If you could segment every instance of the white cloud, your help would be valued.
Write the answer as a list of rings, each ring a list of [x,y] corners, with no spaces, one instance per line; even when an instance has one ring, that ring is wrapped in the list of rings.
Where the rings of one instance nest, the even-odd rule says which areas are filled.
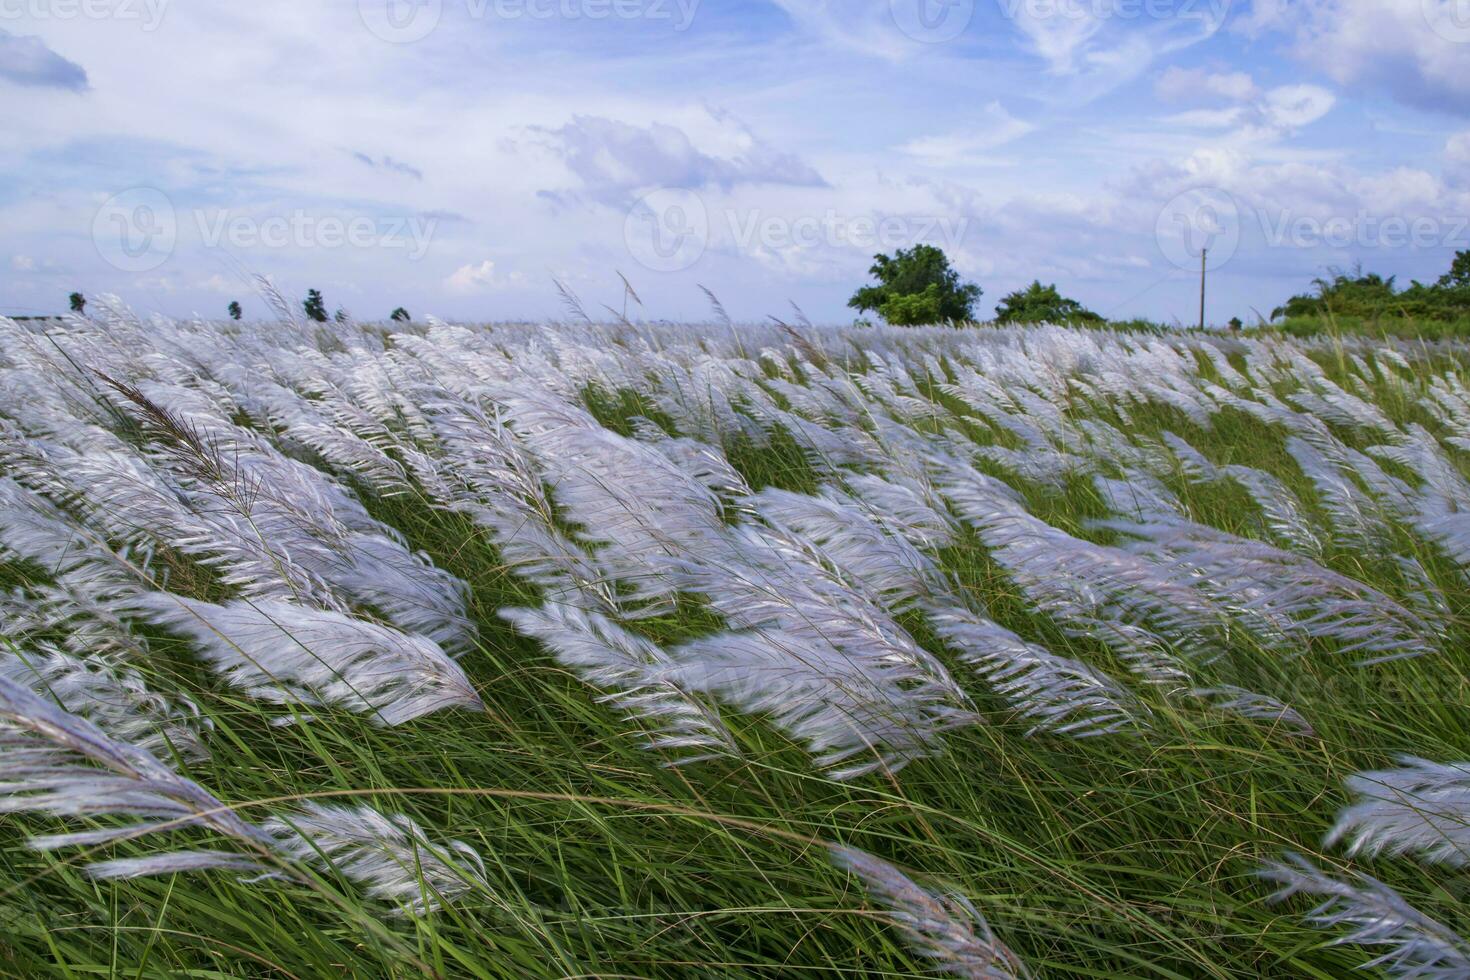
[[[482,292],[508,285],[519,285],[524,283],[524,277],[519,273],[513,273],[503,278],[497,274],[496,262],[487,259],[477,263],[470,263],[459,268],[444,280],[444,285],[451,291],[462,294],[469,294]]]
[[[1161,74],[1155,85],[1156,96],[1165,101],[1176,102],[1197,102],[1212,98],[1218,98],[1236,102],[1254,101],[1260,94],[1253,77],[1247,72],[1214,73],[1204,69],[1189,69],[1173,66]]]
[[[1074,105],[1092,101],[1137,78],[1163,56],[1185,50],[1213,37],[1225,21],[1230,4],[1218,1],[1181,3],[1159,15],[1141,17],[1127,13],[1152,10],[1150,5],[1091,3],[1074,0],[1001,0],[1001,11],[1012,20],[1033,52],[1045,60],[1052,75],[1073,80],[1060,100]]]
[[[228,295],[242,292],[242,284],[237,280],[228,279],[219,274],[215,274],[198,283],[198,288],[205,291]]]
[[[1452,164],[1462,167],[1470,168],[1470,130],[1452,136],[1446,144],[1445,153],[1446,160]]]
[[[1239,126],[1249,117],[1249,110],[1242,107],[1233,107],[1218,109],[1198,109],[1174,114],[1164,118],[1164,122],[1172,126],[1206,129],[1231,129]]]
[[[683,128],[658,121],[645,127],[599,116],[577,115],[558,128],[531,127],[529,131],[545,139],[547,148],[560,157],[579,185],[571,193],[583,192],[591,199],[615,206],[627,205],[639,190],[651,188],[694,189],[756,184],[820,187],[826,183],[812,167],[793,154],[779,149],[759,138],[730,113],[710,111],[712,127],[732,155],[715,155],[699,148]],[[568,197],[567,189],[544,191],[558,200]]]
[[[904,33],[895,22],[894,5],[887,0],[771,0],[779,7],[803,30],[831,46],[891,61],[899,61],[922,52],[933,55],[934,47]]]
[[[1032,47],[1038,55],[1048,62],[1054,72],[1064,75],[1078,70],[1079,57],[1092,40],[1101,32],[1105,24],[1104,18],[1080,4],[1041,5],[1023,2],[1012,5],[1011,14],[1017,27],[1029,40]]]
[[[1231,23],[1232,31],[1253,39],[1271,31],[1284,29],[1290,24],[1293,14],[1290,6],[1293,0],[1251,0],[1248,10],[1238,11]]]
[[[972,161],[985,153],[1034,131],[1036,124],[1016,118],[997,101],[992,101],[983,108],[981,119],[966,129],[942,135],[924,137],[904,143],[897,149],[929,165],[943,167],[959,165]]]
[[[1268,125],[1281,129],[1294,129],[1306,126],[1324,117],[1335,106],[1336,98],[1331,92],[1318,86],[1302,84],[1278,87],[1267,92],[1261,106],[1264,117]]]
[[[1229,131],[1228,140],[1239,145],[1265,145],[1277,143],[1294,132],[1320,120],[1334,108],[1337,99],[1333,93],[1321,87],[1303,84],[1277,87],[1263,93],[1257,91],[1251,100],[1230,107],[1193,109],[1166,117],[1163,122],[1173,127]]]
[[[1387,91],[1403,103],[1470,116],[1470,27],[1463,20],[1463,0],[1301,0],[1293,5],[1268,4],[1267,15],[1250,21],[1253,29],[1285,32],[1293,36],[1292,53],[1297,59],[1320,70],[1340,85]]]
[[[35,261],[32,257],[25,255],[13,255],[11,261],[11,265],[12,269],[23,272],[34,271],[36,267]]]

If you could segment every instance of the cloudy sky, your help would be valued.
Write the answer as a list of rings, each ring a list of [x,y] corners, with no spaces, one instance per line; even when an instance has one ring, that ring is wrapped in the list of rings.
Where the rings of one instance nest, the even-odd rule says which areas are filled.
[[[704,317],[707,285],[738,320],[790,315],[793,300],[815,320],[840,321],[875,252],[932,241],[985,290],[982,313],[1008,292],[1040,277],[1110,317],[1196,318],[1200,248],[1211,248],[1211,321],[1270,309],[1326,269],[1357,264],[1405,279],[1437,277],[1470,238],[1470,0],[314,0],[259,0],[235,4],[150,0],[0,0],[0,313],[55,312],[71,290],[118,294],[140,311],[218,316],[232,299],[265,316],[249,274],[266,274],[293,297],[314,286],[361,318],[381,318],[398,305],[447,318],[495,320],[560,314],[559,278],[592,310],[624,304],[620,272],[640,294],[648,318]]]

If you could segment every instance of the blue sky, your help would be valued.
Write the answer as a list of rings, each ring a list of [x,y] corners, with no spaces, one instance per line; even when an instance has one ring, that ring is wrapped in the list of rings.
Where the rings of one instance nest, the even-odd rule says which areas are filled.
[[[361,318],[380,318],[401,304],[417,315],[493,320],[560,314],[555,277],[593,309],[623,305],[620,271],[636,287],[648,318],[704,317],[707,285],[738,320],[788,315],[794,301],[815,320],[840,321],[875,252],[931,241],[985,289],[980,311],[1038,277],[1111,317],[1196,318],[1198,249],[1211,245],[1211,321],[1268,311],[1329,267],[1363,266],[1407,279],[1437,277],[1470,241],[1470,0],[340,0],[206,4],[148,0],[0,0],[0,313],[55,312],[71,290],[117,294],[140,311],[218,316],[232,299],[265,316],[248,274],[267,274],[290,296],[314,286]]]

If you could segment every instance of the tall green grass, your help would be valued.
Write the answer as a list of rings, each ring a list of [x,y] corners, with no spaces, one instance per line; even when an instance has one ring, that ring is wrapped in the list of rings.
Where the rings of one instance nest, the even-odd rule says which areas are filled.
[[[361,717],[324,711],[315,724],[276,728],[257,704],[219,688],[179,650],[151,665],[163,688],[189,692],[215,721],[213,760],[188,770],[249,820],[279,801],[352,799],[407,813],[485,855],[490,889],[421,919],[388,917],[351,885],[328,876],[304,884],[246,883],[220,873],[99,884],[77,870],[85,855],[28,851],[24,838],[53,829],[35,818],[0,817],[0,974],[19,977],[917,977],[931,975],[850,877],[831,865],[824,843],[854,844],[968,896],[1034,971],[1045,977],[1344,977],[1365,958],[1301,922],[1302,905],[1271,906],[1257,868],[1291,849],[1333,868],[1343,861],[1318,845],[1344,797],[1342,779],[1402,752],[1446,759],[1470,758],[1470,630],[1465,593],[1443,560],[1420,544],[1416,551],[1456,605],[1444,656],[1365,668],[1321,650],[1288,659],[1242,646],[1258,685],[1306,713],[1318,731],[1312,738],[1154,700],[1155,730],[1145,739],[1032,738],[998,699],[980,704],[988,724],[953,735],[943,756],[843,785],[813,772],[804,753],[759,719],[733,717],[746,758],[669,768],[582,683],[494,614],[535,599],[471,522],[409,496],[381,500],[363,492],[372,512],[471,585],[481,644],[461,662],[490,710],[429,716],[399,730],[376,729]],[[1229,412],[1209,431],[1158,407],[1133,413],[1134,432],[1178,431],[1214,460],[1241,460],[1275,472],[1311,497],[1272,430]],[[1001,623],[1062,653],[1104,654],[1032,613],[976,541],[963,539],[940,555],[945,568],[983,597]],[[727,455],[753,485],[812,490],[816,481],[799,453],[779,440],[767,450],[735,443]],[[1470,931],[1463,891],[1426,883],[1410,864],[1374,870],[1439,921]],[[1076,534],[1103,508],[1088,484],[1059,493],[1027,488],[1036,515]],[[1245,533],[1248,509],[1226,489],[1174,486],[1200,521]],[[1395,594],[1404,589],[1392,572],[1342,548],[1328,554],[1330,565]],[[613,429],[647,411],[634,396],[589,393],[589,406]],[[676,640],[708,629],[696,609],[648,628],[657,639]]]

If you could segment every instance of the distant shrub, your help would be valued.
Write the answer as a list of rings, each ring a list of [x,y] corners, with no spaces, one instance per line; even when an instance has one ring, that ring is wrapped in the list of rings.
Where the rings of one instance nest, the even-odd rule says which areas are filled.
[[[1457,254],[1449,271],[1433,284],[1428,285],[1415,281],[1406,289],[1398,290],[1395,277],[1385,277],[1356,268],[1350,273],[1333,269],[1331,277],[1314,279],[1315,292],[1294,296],[1272,312],[1272,320],[1299,320],[1308,318],[1349,319],[1376,321],[1386,319],[1423,320],[1443,323],[1470,320],[1470,249]]]
[[[228,306],[227,310],[231,319],[237,321],[241,320],[243,313],[242,308],[238,301],[232,301]]]
[[[394,309],[389,318],[395,322],[402,322],[406,323],[411,321],[411,317],[408,311],[401,306]]]
[[[307,298],[303,304],[303,311],[309,320],[320,323],[328,322],[328,315],[322,294],[319,290],[311,289],[308,293]]]
[[[1102,323],[1103,317],[1085,308],[1077,301],[1060,295],[1055,284],[1044,286],[1037,280],[1024,290],[1017,290],[1002,299],[997,309],[996,322],[1002,324],[1052,323],[1057,324],[1090,325]]]
[[[848,306],[862,312],[875,311],[890,324],[904,326],[971,321],[973,317],[973,307],[983,292],[978,285],[962,281],[943,251],[932,245],[918,245],[908,250],[900,249],[892,256],[876,255],[869,271],[879,284],[860,288],[849,301]]]
[[[86,302],[84,295],[80,292],[71,292],[69,299],[70,307],[71,311],[80,315],[84,313]]]

